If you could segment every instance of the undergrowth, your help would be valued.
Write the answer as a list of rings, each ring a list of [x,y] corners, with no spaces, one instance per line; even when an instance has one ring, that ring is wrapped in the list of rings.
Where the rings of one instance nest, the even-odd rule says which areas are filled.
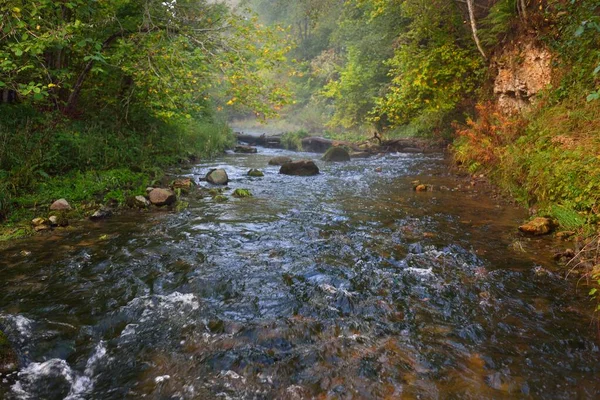
[[[92,118],[69,119],[20,104],[12,105],[2,104],[0,122],[0,222],[4,221],[9,228],[33,216],[38,209],[46,207],[56,199],[65,198],[70,202],[124,203],[126,196],[144,194],[145,187],[155,178],[159,177],[163,168],[176,163],[215,156],[235,142],[227,125],[206,116],[176,119],[166,121],[154,118],[142,112],[129,114],[127,121],[112,115],[97,115]]]

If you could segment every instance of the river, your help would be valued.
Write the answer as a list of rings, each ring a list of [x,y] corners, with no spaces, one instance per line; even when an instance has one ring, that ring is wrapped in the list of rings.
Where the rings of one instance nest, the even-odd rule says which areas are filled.
[[[577,288],[577,281],[565,280],[552,259],[552,250],[561,245],[551,238],[529,239],[518,236],[515,228],[527,217],[525,211],[494,198],[484,189],[452,174],[443,154],[398,154],[334,164],[319,163],[321,174],[312,178],[278,175],[278,168],[266,164],[275,155],[317,159],[320,155],[261,149],[257,155],[229,154],[186,171],[197,180],[212,167],[225,167],[231,179],[229,188],[249,188],[255,197],[219,203],[193,194],[185,211],[126,212],[107,221],[80,223],[76,228],[12,242],[0,251],[0,324],[16,348],[22,363],[19,373],[0,377],[0,396],[9,399],[365,399],[404,398],[409,399],[596,398],[600,397],[600,355],[585,288]],[[414,179],[433,185],[435,190],[419,194],[411,189]],[[250,167],[265,170],[263,179],[245,176]]]

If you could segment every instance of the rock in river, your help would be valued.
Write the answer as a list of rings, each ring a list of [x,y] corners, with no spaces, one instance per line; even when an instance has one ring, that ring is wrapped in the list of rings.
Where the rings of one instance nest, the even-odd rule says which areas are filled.
[[[57,200],[50,206],[50,211],[66,211],[71,210],[71,207],[65,198]]]
[[[551,233],[556,226],[555,221],[550,218],[544,217],[538,217],[519,227],[519,230],[524,233],[537,236]]]
[[[227,185],[227,184],[229,180],[228,176],[225,170],[223,169],[211,169],[207,175],[206,176],[206,181],[213,184],[218,185]]]
[[[0,330],[0,374],[7,374],[18,369],[18,360],[17,356],[8,339],[4,333]]]
[[[194,186],[194,184],[195,184],[191,178],[181,178],[173,181],[171,187],[174,189],[179,189],[183,191],[189,192]]]
[[[264,177],[264,173],[261,171],[257,169],[252,169],[248,171],[248,176],[253,177]]]
[[[167,189],[157,188],[152,190],[149,194],[149,199],[151,203],[157,206],[161,206],[170,205],[176,202],[177,198],[174,192]]]
[[[313,161],[309,160],[300,160],[293,162],[287,163],[281,166],[279,173],[287,175],[304,176],[311,176],[319,174],[319,169]]]
[[[322,160],[330,162],[341,162],[350,161],[351,158],[349,152],[345,149],[341,147],[331,147],[327,151],[322,158]]]
[[[112,209],[103,206],[95,212],[88,218],[93,221],[97,221],[111,217],[113,213]]]
[[[257,153],[257,149],[255,147],[243,145],[239,145],[234,148],[234,152],[236,153],[251,154]]]
[[[293,161],[291,158],[283,156],[278,156],[273,158],[269,161],[269,165],[273,165],[280,166]]]

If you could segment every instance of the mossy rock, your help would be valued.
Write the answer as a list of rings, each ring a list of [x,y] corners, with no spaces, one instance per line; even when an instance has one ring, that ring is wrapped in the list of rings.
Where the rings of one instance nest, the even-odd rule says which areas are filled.
[[[322,158],[323,161],[334,162],[343,162],[350,161],[351,158],[349,152],[345,149],[341,147],[331,147],[327,151]]]
[[[249,189],[236,189],[233,194],[233,197],[240,198],[244,198],[251,197],[253,196]]]
[[[12,372],[16,370],[18,366],[18,359],[16,353],[13,348],[5,334],[0,330],[0,373],[4,374]]]
[[[261,171],[257,169],[252,169],[248,171],[248,176],[253,177],[264,177],[264,173]]]
[[[227,202],[229,200],[228,197],[227,197],[223,195],[218,195],[214,197],[214,201],[220,203]]]

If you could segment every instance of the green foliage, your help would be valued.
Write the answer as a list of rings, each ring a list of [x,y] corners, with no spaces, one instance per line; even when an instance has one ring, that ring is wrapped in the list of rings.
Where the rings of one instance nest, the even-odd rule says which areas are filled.
[[[435,1],[426,4],[418,1],[409,1],[404,3],[404,11],[408,17],[412,18],[408,31],[401,36],[404,43],[396,51],[393,58],[389,60],[391,81],[384,95],[378,100],[378,104],[371,114],[371,120],[376,123],[384,122],[393,127],[419,121],[421,116],[427,116],[427,119],[443,121],[443,116],[455,111],[467,96],[473,96],[483,79],[484,65],[472,45],[465,47],[463,43],[471,43],[467,38],[468,32],[462,29],[463,21],[459,12],[452,3]]]
[[[50,0],[5,0],[0,7],[2,39],[0,45],[0,87],[16,91],[23,101],[77,115],[91,105],[128,111],[136,104],[158,118],[184,117],[208,110],[210,91],[216,81],[227,82],[226,95],[258,112],[270,115],[288,99],[287,88],[265,78],[264,71],[285,60],[284,55],[290,48],[285,39],[275,36],[275,32],[256,23],[256,19],[234,14],[225,5],[205,0],[180,0],[176,2],[165,2],[161,0],[68,0],[59,2]]]
[[[310,134],[304,130],[301,130],[293,132],[285,132],[281,138],[281,143],[284,148],[289,150],[298,151],[302,151],[303,149],[302,143],[302,139],[310,136]]]
[[[490,8],[488,15],[480,21],[479,36],[482,44],[489,48],[493,48],[504,41],[509,35],[515,31],[517,12],[517,0],[500,0]]]

